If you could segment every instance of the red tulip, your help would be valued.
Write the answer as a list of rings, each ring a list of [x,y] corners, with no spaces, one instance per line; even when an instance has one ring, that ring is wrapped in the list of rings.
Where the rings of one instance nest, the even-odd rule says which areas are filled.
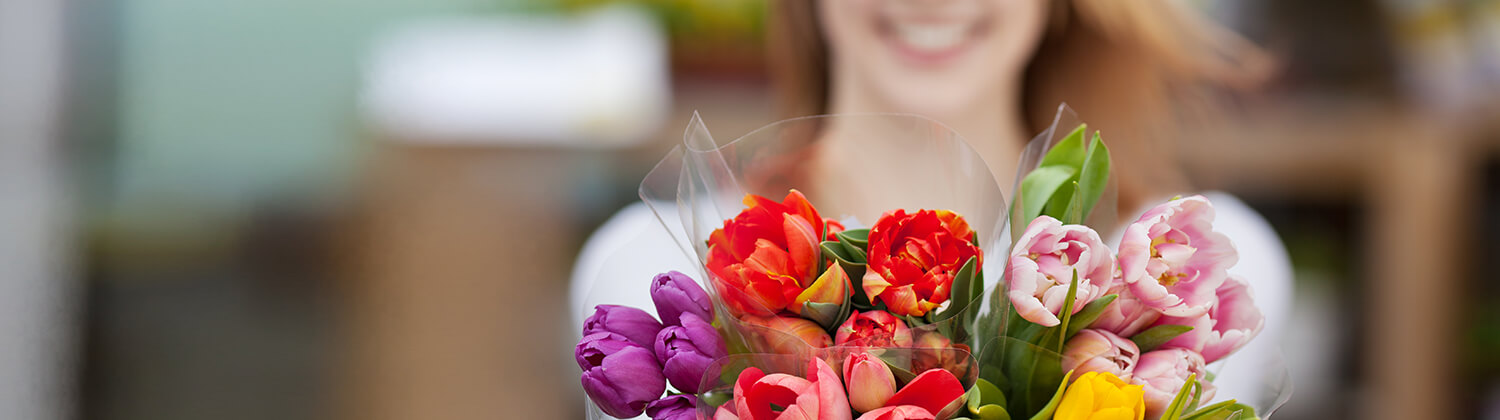
[[[852,416],[847,399],[839,377],[827,363],[820,359],[814,358],[809,362],[808,379],[782,373],[766,374],[754,367],[741,371],[734,388],[734,411],[738,419],[749,420],[799,419],[806,420],[850,420]]]
[[[835,344],[841,346],[880,347],[890,348],[895,347],[910,347],[912,343],[912,334],[908,326],[904,322],[887,312],[876,310],[862,312],[854,311],[846,321],[836,330]]]
[[[856,420],[934,420],[936,415],[920,407],[908,405],[899,406],[883,407],[863,414]]]
[[[708,241],[709,253],[706,265],[713,283],[735,317],[746,314],[769,316],[786,309],[811,283],[817,273],[818,247],[826,228],[825,222],[800,192],[792,189],[781,203],[751,194],[745,197],[744,202],[748,207],[711,234]]]
[[[942,369],[930,369],[920,374],[894,395],[887,401],[886,406],[897,406],[910,405],[920,407],[931,413],[938,413],[965,394],[965,388],[952,373]]]
[[[899,315],[922,316],[948,300],[955,274],[972,257],[982,257],[977,246],[973,243],[974,233],[964,219],[956,213],[944,210],[922,210],[908,214],[902,209],[882,215],[869,232],[868,270],[863,278],[863,289],[873,302],[877,297],[893,313]]]

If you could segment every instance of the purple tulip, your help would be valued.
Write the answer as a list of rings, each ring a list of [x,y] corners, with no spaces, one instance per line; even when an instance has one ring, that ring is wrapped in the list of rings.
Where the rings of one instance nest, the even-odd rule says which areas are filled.
[[[666,389],[666,381],[662,374],[662,369],[651,349],[636,345],[623,335],[605,332],[585,336],[575,348],[575,357],[583,371],[581,382],[586,393],[606,414],[618,418],[628,418],[639,416],[646,408],[648,404],[658,399]]]
[[[618,334],[626,337],[632,342],[648,349],[652,348],[656,335],[663,327],[662,323],[643,310],[631,307],[615,305],[597,305],[594,314],[584,321],[583,335],[587,336],[602,332],[609,332]]]
[[[658,275],[654,278],[650,288],[650,293],[658,314],[666,325],[676,325],[681,315],[685,313],[692,313],[701,319],[711,321],[714,315],[711,301],[702,287],[690,277],[677,271],[670,271]]]
[[[648,416],[654,420],[696,420],[696,412],[697,398],[689,394],[673,395],[655,401],[647,405],[645,412]]]
[[[689,393],[697,393],[705,373],[713,362],[727,353],[724,342],[712,325],[691,313],[685,313],[679,318],[681,325],[666,327],[657,336],[655,342],[655,354],[663,369],[663,374],[677,390]]]

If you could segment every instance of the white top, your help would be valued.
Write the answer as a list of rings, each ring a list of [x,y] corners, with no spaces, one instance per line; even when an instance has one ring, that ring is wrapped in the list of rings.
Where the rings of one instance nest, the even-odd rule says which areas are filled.
[[[1257,304],[1267,319],[1264,329],[1248,346],[1226,359],[1214,382],[1218,389],[1213,401],[1235,398],[1258,408],[1266,407],[1260,400],[1265,394],[1263,376],[1280,360],[1279,347],[1292,306],[1292,273],[1289,259],[1282,241],[1262,216],[1232,195],[1220,191],[1202,194],[1211,201],[1216,211],[1214,228],[1230,237],[1239,253],[1239,262],[1228,271],[1247,279]],[[571,325],[579,326],[595,304],[617,304],[637,307],[651,311],[654,306],[649,298],[648,283],[654,275],[671,270],[681,271],[702,282],[702,271],[693,258],[688,257],[647,206],[638,202],[618,212],[590,237],[576,262],[570,285],[570,308],[575,317]],[[670,216],[668,223],[677,226],[676,216]],[[1109,244],[1119,243],[1118,234]]]

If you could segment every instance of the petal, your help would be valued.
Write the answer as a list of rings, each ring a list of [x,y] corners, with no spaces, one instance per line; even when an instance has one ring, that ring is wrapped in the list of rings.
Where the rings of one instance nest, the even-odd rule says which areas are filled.
[[[887,402],[887,406],[914,405],[934,413],[940,411],[950,403],[964,394],[965,390],[962,385],[952,373],[942,369],[931,369],[920,374],[898,392]]]

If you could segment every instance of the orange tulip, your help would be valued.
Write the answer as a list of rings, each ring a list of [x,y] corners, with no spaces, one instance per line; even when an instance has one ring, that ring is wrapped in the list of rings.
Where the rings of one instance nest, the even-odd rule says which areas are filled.
[[[706,264],[713,284],[732,313],[737,317],[745,314],[769,316],[786,309],[810,285],[817,274],[818,248],[827,226],[815,209],[800,192],[793,190],[779,203],[754,194],[745,196],[744,202],[748,207],[711,234],[708,241],[709,255]]]
[[[878,299],[885,304],[890,312],[899,315],[922,316],[948,300],[955,274],[972,257],[983,258],[973,241],[974,233],[964,219],[956,213],[944,210],[921,210],[909,214],[901,209],[881,216],[869,233],[868,270],[863,278],[863,290],[872,301]]]

